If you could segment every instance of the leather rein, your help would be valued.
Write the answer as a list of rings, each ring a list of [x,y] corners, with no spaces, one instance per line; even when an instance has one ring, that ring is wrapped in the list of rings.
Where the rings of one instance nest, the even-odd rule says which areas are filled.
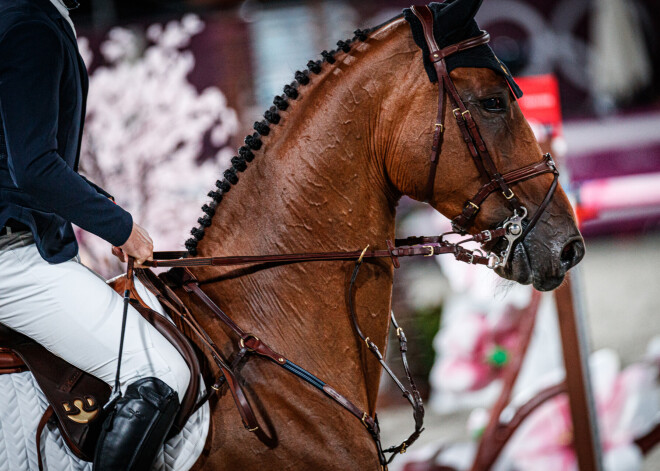
[[[366,336],[359,327],[353,299],[355,282],[362,264],[365,259],[389,258],[395,268],[399,268],[399,257],[451,254],[458,260],[466,263],[484,265],[492,269],[505,266],[508,262],[515,242],[524,238],[534,226],[549,203],[555,191],[559,174],[549,153],[541,161],[504,174],[499,173],[480,134],[476,123],[461,98],[447,71],[445,58],[460,51],[487,43],[490,37],[486,32],[442,49],[438,47],[433,34],[433,14],[427,6],[414,6],[410,8],[422,23],[432,62],[438,75],[439,99],[426,192],[427,202],[432,197],[444,132],[444,98],[446,93],[453,108],[452,112],[484,183],[476,195],[465,204],[461,214],[452,220],[453,232],[432,237],[414,237],[386,241],[387,249],[368,249],[348,251],[243,256],[203,257],[190,257],[187,251],[155,252],[153,261],[144,262],[143,267],[169,267],[174,269],[155,277],[140,277],[141,281],[178,317],[177,321],[196,337],[209,351],[219,369],[218,377],[196,408],[216,393],[227,383],[244,425],[249,431],[259,433],[260,426],[234,371],[248,355],[253,354],[268,359],[321,391],[360,420],[375,442],[381,469],[385,470],[397,453],[404,453],[423,431],[424,408],[407,363],[407,338],[391,312],[391,325],[395,327],[408,386],[404,386],[387,365],[377,345]],[[351,261],[355,263],[348,290],[350,315],[356,335],[364,342],[365,348],[374,355],[411,405],[415,422],[415,431],[401,444],[384,450],[381,445],[379,425],[376,414],[372,417],[319,378],[272,349],[260,338],[243,330],[200,288],[204,282],[195,277],[189,268],[205,266],[231,266],[260,263],[275,264],[309,262],[314,261]],[[238,338],[238,352],[229,366],[223,358],[218,348],[172,289],[182,288],[190,295],[194,295],[205,304],[214,315],[233,331]],[[473,224],[481,205],[489,195],[499,190],[514,213],[496,229],[481,231],[454,244],[443,239],[448,234],[459,234],[464,236]],[[545,173],[552,173],[555,177],[543,201],[525,227],[524,221],[528,215],[510,186]],[[483,244],[502,237],[507,241],[507,248],[500,254],[479,250],[469,250],[461,245],[468,242]]]

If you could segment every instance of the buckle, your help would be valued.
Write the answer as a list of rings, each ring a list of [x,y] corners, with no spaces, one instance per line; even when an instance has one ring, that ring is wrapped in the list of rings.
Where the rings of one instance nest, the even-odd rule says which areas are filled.
[[[435,255],[434,248],[434,246],[428,245],[423,245],[422,248],[428,248],[430,249],[430,253],[428,254],[424,254],[425,257],[430,257]]]
[[[480,206],[471,201],[468,201],[466,205],[466,207],[471,206],[476,210],[478,211],[480,208]]]
[[[364,425],[367,430],[371,430],[370,426],[366,423],[366,419],[368,416],[369,415],[365,412],[364,411],[361,420],[362,424]]]
[[[511,200],[515,195],[513,191],[509,188],[508,189],[509,194],[505,193],[507,192],[502,192],[503,195],[507,200]]]
[[[258,337],[252,334],[246,334],[244,338],[240,338],[239,341],[239,345],[241,349],[245,348],[247,351],[254,352],[254,349],[250,348],[245,345],[245,341],[251,338],[256,339],[254,340],[259,341]]]
[[[444,125],[441,123],[435,123],[435,128],[440,130],[440,133],[444,133]]]
[[[370,245],[368,244],[363,250],[360,255],[358,260],[357,263],[362,263],[364,257],[366,253],[369,248]]]
[[[462,112],[461,115],[465,121],[466,119],[467,121],[466,114],[470,115],[471,118],[471,114],[469,110],[466,110]]]

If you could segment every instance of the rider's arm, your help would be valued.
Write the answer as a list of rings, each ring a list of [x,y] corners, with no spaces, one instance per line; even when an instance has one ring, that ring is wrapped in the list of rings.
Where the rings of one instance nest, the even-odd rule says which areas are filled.
[[[115,200],[114,196],[113,196],[105,190],[99,186],[82,175],[80,175],[83,180],[98,193],[99,193],[110,199],[114,202]]]
[[[58,152],[57,132],[58,128],[60,84],[63,68],[63,58],[67,52],[55,31],[47,24],[38,20],[27,20],[12,27],[0,40],[0,109],[3,119],[11,176],[16,186],[31,196],[38,202],[67,220],[117,246],[123,245],[130,236],[132,228],[132,218],[130,214],[93,188],[65,162]]]

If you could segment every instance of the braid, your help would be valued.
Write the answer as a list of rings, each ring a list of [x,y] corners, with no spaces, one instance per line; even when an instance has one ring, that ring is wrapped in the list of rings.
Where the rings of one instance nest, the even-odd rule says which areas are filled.
[[[321,74],[324,61],[331,65],[336,63],[335,55],[340,50],[348,54],[354,41],[366,41],[371,30],[358,30],[354,32],[355,36],[351,39],[337,42],[338,50],[329,51],[325,50],[321,52],[322,60],[310,60],[307,64],[307,70],[294,72],[295,80],[290,84],[284,86],[283,95],[274,96],[273,105],[263,115],[266,120],[254,122],[253,128],[256,132],[245,137],[245,145],[238,148],[238,155],[231,158],[231,167],[223,172],[223,179],[215,182],[216,189],[209,192],[207,196],[211,198],[212,202],[201,207],[205,215],[197,220],[199,226],[190,230],[192,237],[185,242],[185,247],[192,256],[197,255],[197,247],[200,240],[204,237],[205,229],[211,226],[216,207],[222,200],[225,193],[229,192],[232,186],[238,183],[238,173],[246,171],[248,163],[252,162],[255,156],[254,152],[260,150],[263,144],[262,137],[270,135],[271,125],[278,125],[281,120],[280,112],[289,109],[289,100],[296,100],[299,96],[299,88],[310,83],[310,74]]]

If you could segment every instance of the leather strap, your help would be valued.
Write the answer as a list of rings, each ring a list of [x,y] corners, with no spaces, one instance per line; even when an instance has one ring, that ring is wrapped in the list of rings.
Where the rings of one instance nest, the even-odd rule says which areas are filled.
[[[41,449],[42,449],[41,436],[43,432],[44,427],[53,416],[54,411],[52,406],[50,404],[44,412],[38,424],[36,432],[36,437],[37,459],[39,471],[43,471],[43,459]]]
[[[27,367],[21,358],[17,355],[10,349],[0,347],[0,374],[9,374],[21,372],[27,370]]]
[[[462,213],[455,218],[452,222],[455,228],[465,231],[471,220],[475,218],[480,209],[481,205],[489,195],[497,189],[499,185],[492,180],[482,186],[475,196],[468,201],[464,207]],[[535,177],[545,173],[552,173],[558,176],[558,172],[550,154],[545,154],[543,160],[529,166],[506,173],[502,177],[507,184],[512,184],[521,182]],[[554,193],[554,188],[551,187],[545,198],[548,201],[543,205],[543,209],[549,202],[548,196],[551,197]],[[534,217],[537,219],[542,213],[538,210]],[[530,223],[528,227],[533,227],[536,221]]]
[[[410,372],[406,356],[407,348],[407,342],[404,331],[398,325],[392,313],[392,324],[397,330],[397,337],[400,342],[400,350],[404,367],[410,386],[410,390],[406,389],[385,362],[383,357],[376,345],[365,337],[359,327],[352,300],[352,292],[356,277],[363,260],[361,255],[356,263],[349,291],[350,310],[355,330],[404,394],[414,408],[415,429],[409,438],[399,445],[383,450],[380,443],[380,432],[377,421],[333,388],[311,373],[289,360],[283,355],[275,351],[262,340],[255,335],[247,333],[237,324],[201,289],[200,284],[192,272],[187,269],[182,270],[180,278],[181,285],[186,292],[195,296],[205,304],[215,315],[219,319],[239,337],[239,353],[233,364],[232,369],[249,353],[254,353],[268,359],[319,389],[361,421],[375,441],[377,447],[379,458],[384,469],[397,453],[404,452],[408,446],[418,438],[422,431],[424,412],[421,397],[415,385]],[[236,401],[240,413],[242,408],[251,412],[249,403],[244,404]],[[225,375],[224,380],[220,378],[213,389],[218,390],[225,380],[229,380],[230,376]],[[391,453],[390,458],[385,457],[385,453]],[[210,397],[211,392],[205,399]]]
[[[226,325],[239,337],[239,346],[243,356],[249,353],[254,353],[270,360],[312,385],[321,390],[328,396],[359,419],[373,437],[379,437],[379,428],[376,420],[326,383],[311,373],[289,360],[283,355],[275,351],[259,338],[244,331],[215,303],[211,300],[201,288],[199,282],[191,272],[184,270],[183,287],[187,292],[196,296]]]
[[[464,235],[472,225],[482,202],[497,189],[501,191],[509,207],[519,214],[523,214],[523,207],[510,186],[515,183],[545,173],[547,169],[540,170],[537,163],[520,169],[503,176],[498,170],[479,131],[477,124],[465,105],[448,73],[445,58],[460,51],[488,43],[490,36],[484,31],[479,35],[441,49],[436,42],[433,32],[433,14],[427,5],[414,5],[410,9],[420,21],[429,51],[429,59],[433,64],[437,74],[439,91],[438,110],[434,132],[429,171],[425,193],[425,201],[431,201],[436,177],[439,154],[441,150],[442,138],[445,129],[444,118],[444,95],[447,94],[453,107],[452,113],[484,184],[476,196],[465,204],[462,212],[452,222],[454,230]],[[556,186],[556,177],[543,202],[528,224],[525,235],[533,228],[552,197]]]
[[[354,303],[354,286],[363,261],[361,257],[356,262],[350,281],[348,293],[349,314],[355,331],[359,338],[363,341],[367,348],[378,360],[384,370],[394,382],[411,405],[415,422],[415,428],[412,434],[399,445],[383,450],[380,445],[380,436],[374,437],[381,459],[381,465],[387,466],[398,453],[405,452],[408,446],[415,442],[423,430],[424,407],[421,397],[412,377],[407,360],[407,340],[403,330],[396,321],[392,311],[390,315],[392,323],[396,330],[403,365],[410,389],[406,388],[386,363],[377,345],[364,335],[359,325]],[[391,453],[390,458],[386,457],[384,453]]]

